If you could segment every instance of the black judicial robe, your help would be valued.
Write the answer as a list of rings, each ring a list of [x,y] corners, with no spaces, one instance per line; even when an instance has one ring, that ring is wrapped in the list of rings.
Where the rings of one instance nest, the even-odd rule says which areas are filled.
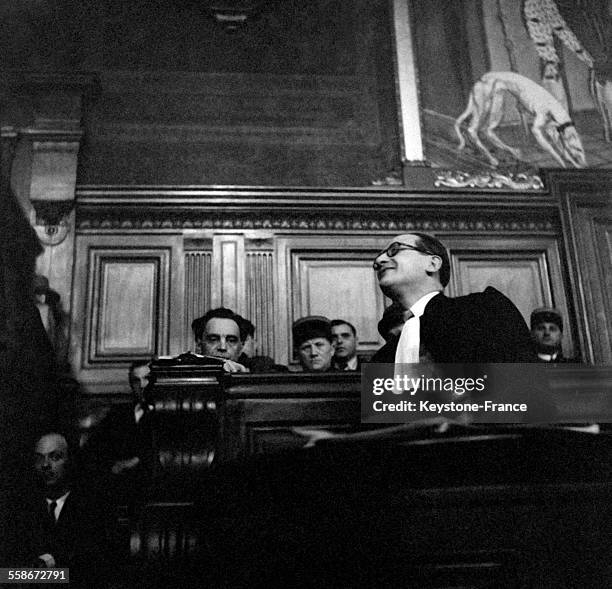
[[[523,317],[513,303],[505,296],[493,287],[487,287],[484,292],[471,294],[455,298],[450,298],[441,293],[431,299],[420,319],[420,330],[421,346],[427,351],[433,362],[444,363],[485,363],[534,362],[535,354],[529,331]],[[385,344],[374,356],[370,362],[394,363],[398,339]]]

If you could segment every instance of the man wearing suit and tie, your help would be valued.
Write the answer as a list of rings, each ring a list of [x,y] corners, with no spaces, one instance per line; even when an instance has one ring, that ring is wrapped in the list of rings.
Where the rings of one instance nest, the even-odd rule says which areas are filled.
[[[42,568],[55,567],[68,568],[72,587],[105,587],[109,580],[109,565],[113,551],[112,514],[105,502],[88,492],[80,485],[76,484],[73,453],[69,445],[69,436],[58,431],[48,431],[37,439],[34,450],[34,471],[36,486],[31,496],[23,498],[23,504],[15,506],[16,532],[15,537],[14,566],[33,566]]]
[[[532,362],[534,355],[529,330],[519,311],[509,299],[492,287],[487,287],[484,292],[450,299],[441,292],[450,280],[450,262],[444,245],[434,237],[420,232],[395,236],[375,258],[374,267],[382,292],[398,304],[404,311],[406,321],[399,337],[388,342],[372,358],[372,362],[405,363],[431,362],[444,363],[473,363]]]

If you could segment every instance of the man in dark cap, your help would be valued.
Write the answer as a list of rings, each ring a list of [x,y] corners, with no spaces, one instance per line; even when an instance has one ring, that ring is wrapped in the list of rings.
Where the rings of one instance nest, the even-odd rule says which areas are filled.
[[[305,372],[325,372],[333,370],[332,363],[335,350],[334,340],[329,319],[322,316],[307,316],[294,321],[292,329],[294,346],[298,355],[302,367]]]
[[[531,333],[536,346],[537,358],[539,362],[551,362],[555,363],[572,362],[574,361],[564,357],[562,351],[563,321],[561,313],[555,308],[542,307],[534,310],[531,315],[530,321]]]

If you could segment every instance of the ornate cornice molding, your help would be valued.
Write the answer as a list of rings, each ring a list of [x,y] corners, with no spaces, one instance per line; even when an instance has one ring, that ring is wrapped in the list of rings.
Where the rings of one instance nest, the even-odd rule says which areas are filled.
[[[383,184],[375,186],[359,187],[332,186],[326,187],[234,186],[178,185],[77,185],[76,190],[77,200],[84,206],[124,207],[128,206],[147,207],[188,207],[192,208],[237,207],[257,208],[264,207],[288,208],[355,209],[367,210],[393,207],[400,209],[455,207],[462,211],[467,207],[485,208],[497,210],[507,208],[518,209],[548,208],[557,206],[555,198],[543,191],[514,191],[495,189],[469,190],[443,189],[410,189],[405,186]]]
[[[262,230],[302,232],[400,232],[405,231],[523,233],[558,233],[558,202],[553,195],[542,193],[517,193],[450,191],[415,192],[389,186],[358,188],[343,187],[331,188],[172,186],[105,186],[81,185],[76,188],[77,214],[77,229],[81,231],[116,231],[133,230],[156,231],[211,230]]]
[[[450,212],[443,214],[439,212],[410,214],[391,214],[387,212],[357,211],[353,213],[292,211],[280,212],[207,211],[187,210],[174,211],[158,209],[145,211],[133,209],[117,210],[84,208],[77,210],[77,229],[81,231],[98,230],[172,230],[198,229],[219,230],[250,230],[259,229],[287,231],[331,232],[335,231],[398,232],[422,231],[427,232],[475,232],[498,233],[518,232],[523,233],[556,233],[559,227],[554,215],[549,218],[538,215],[515,215],[495,213],[477,214],[467,210],[463,214]]]

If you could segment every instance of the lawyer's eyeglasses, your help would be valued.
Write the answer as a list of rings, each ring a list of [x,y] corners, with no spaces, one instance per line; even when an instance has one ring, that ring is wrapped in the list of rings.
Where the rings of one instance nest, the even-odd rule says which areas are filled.
[[[377,254],[373,263],[373,267],[376,271],[381,268],[377,261],[379,257],[385,254],[390,258],[394,257],[400,251],[408,249],[416,251],[428,255],[437,255],[420,246],[398,242],[392,242],[391,244]]]

